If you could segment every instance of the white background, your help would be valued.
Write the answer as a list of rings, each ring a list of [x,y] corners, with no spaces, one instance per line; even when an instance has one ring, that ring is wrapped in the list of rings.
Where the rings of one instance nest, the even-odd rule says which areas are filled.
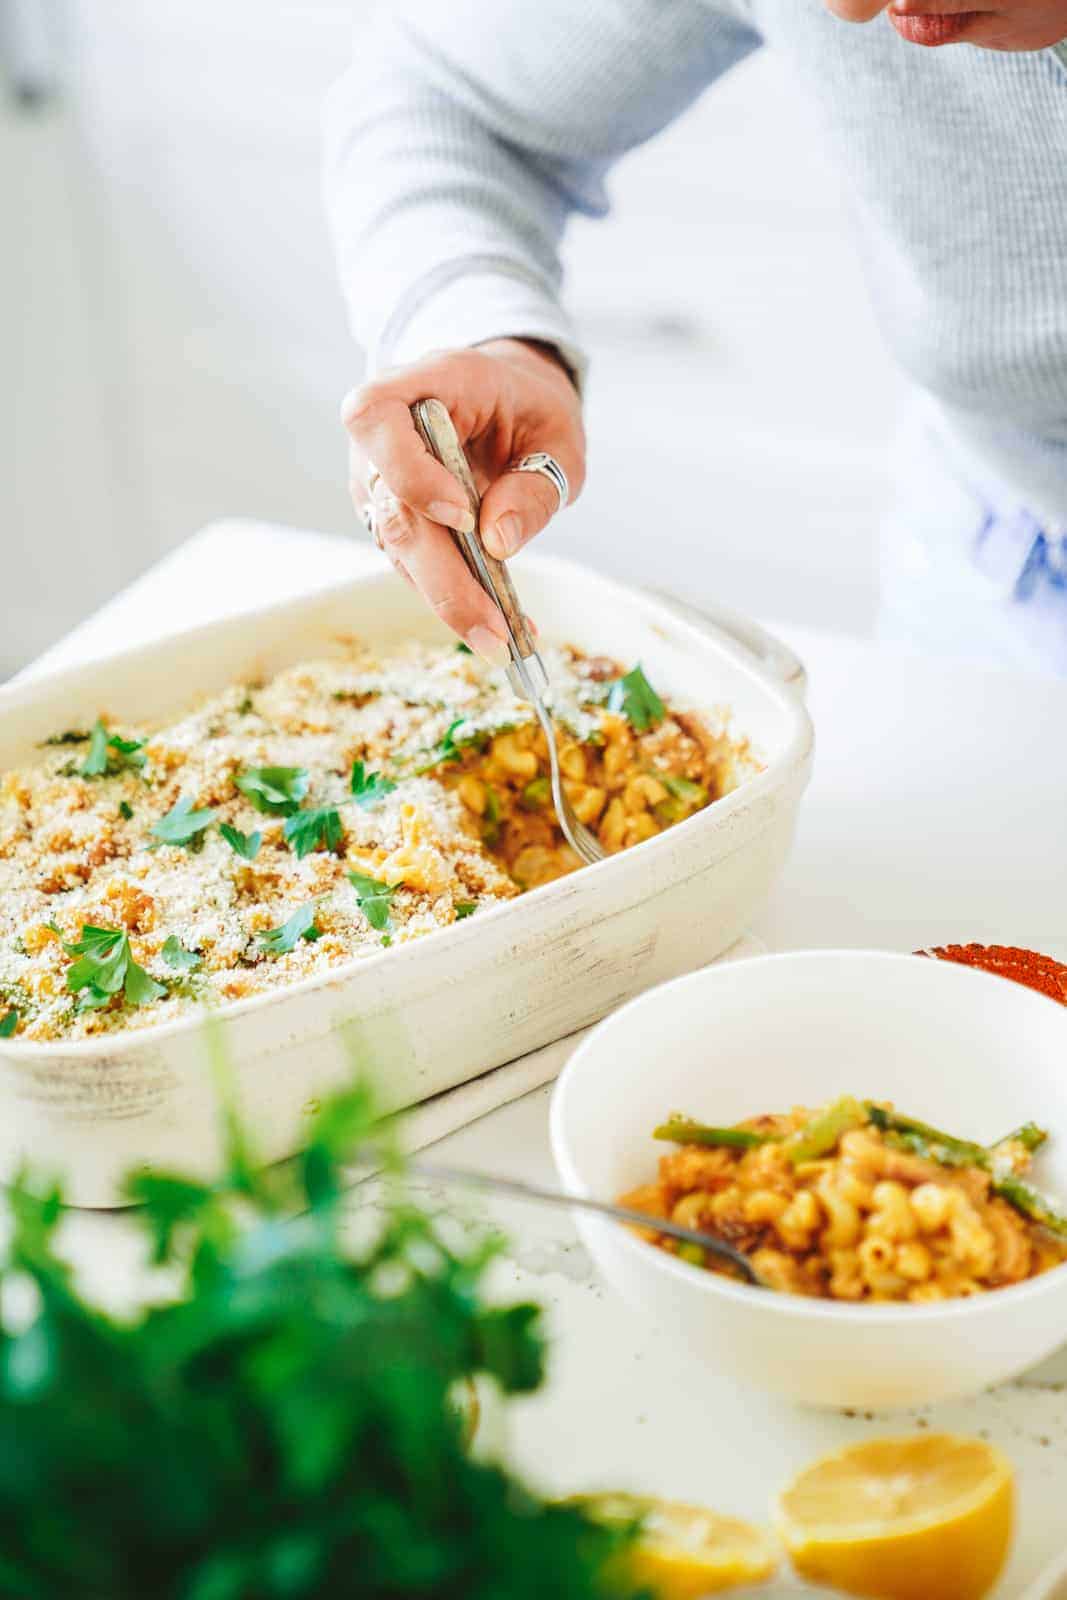
[[[51,52],[66,83],[57,104],[34,113],[0,112],[0,174],[5,222],[0,287],[5,455],[0,461],[1,673],[27,659],[198,524],[238,512],[334,530],[351,530],[337,404],[360,370],[346,326],[318,198],[318,109],[325,86],[342,71],[367,10],[366,0],[255,4],[242,0],[13,0],[53,21]],[[585,499],[548,537],[608,569],[767,614],[865,632],[875,605],[875,528],[886,500],[897,385],[873,328],[830,157],[816,141],[801,91],[764,51],[711,91],[679,124],[618,169],[610,221],[577,224],[568,243],[568,292],[595,356],[589,400],[592,475]]]

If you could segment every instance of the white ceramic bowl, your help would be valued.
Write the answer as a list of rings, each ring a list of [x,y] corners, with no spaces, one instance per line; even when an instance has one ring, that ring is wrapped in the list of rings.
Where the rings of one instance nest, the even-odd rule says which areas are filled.
[[[559,1080],[552,1103],[551,1136],[559,1176],[568,1192],[611,1198],[652,1178],[662,1147],[651,1139],[652,1127],[675,1109],[718,1124],[797,1104],[820,1105],[843,1093],[893,1100],[902,1111],[986,1143],[1031,1117],[1050,1129],[1052,1137],[1035,1164],[1035,1181],[1067,1202],[1067,1009],[1010,981],[938,961],[878,952],[818,951],[765,957],[699,971],[650,991],[600,1024],[576,1052]],[[1028,1369],[1067,1340],[1067,1268],[982,1296],[922,1306],[836,1304],[752,1289],[688,1265],[611,1223],[585,1218],[577,1225],[603,1276],[630,1304],[724,1374],[810,1405],[884,1408],[930,1402],[979,1390]]]

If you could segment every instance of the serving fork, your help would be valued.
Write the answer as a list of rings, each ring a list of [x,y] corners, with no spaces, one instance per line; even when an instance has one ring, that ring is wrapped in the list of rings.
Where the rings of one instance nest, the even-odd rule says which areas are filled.
[[[584,863],[591,864],[604,859],[606,852],[594,834],[579,820],[564,789],[554,726],[544,698],[550,681],[506,566],[488,553],[478,530],[481,499],[465,452],[445,404],[430,397],[411,407],[415,427],[427,449],[460,483],[468,499],[474,522],[473,532],[450,531],[471,574],[498,607],[506,625],[509,651],[508,680],[515,693],[531,704],[546,740],[550,767],[550,784],[556,814],[566,840]]]
[[[569,1209],[579,1209],[617,1222],[632,1228],[650,1229],[674,1240],[700,1248],[732,1267],[749,1284],[756,1287],[766,1287],[749,1257],[740,1250],[715,1234],[685,1226],[669,1219],[654,1217],[627,1207],[587,1196],[578,1195],[509,1177],[445,1165],[413,1155],[406,1160],[406,1170],[414,1176],[429,1181],[481,1190],[522,1200]]]

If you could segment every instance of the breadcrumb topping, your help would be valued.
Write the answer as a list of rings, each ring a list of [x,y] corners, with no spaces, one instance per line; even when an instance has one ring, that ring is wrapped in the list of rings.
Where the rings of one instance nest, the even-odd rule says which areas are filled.
[[[514,735],[538,772],[533,714],[500,674],[461,649],[410,644],[382,659],[357,644],[346,658],[303,662],[260,684],[236,684],[175,721],[153,728],[130,726],[101,708],[97,745],[110,738],[105,770],[84,775],[92,743],[88,730],[58,731],[39,760],[0,779],[0,1031],[28,1040],[76,1039],[173,1020],[201,1003],[238,1000],[419,937],[531,886],[514,868],[527,831],[537,823],[559,856],[555,816],[535,818],[524,797],[535,784],[493,767],[493,760],[518,760],[505,736]],[[745,776],[745,748],[670,717],[637,741],[622,727],[641,772],[689,772],[694,810]],[[545,649],[557,724],[567,745],[596,752],[623,720],[605,709],[605,673],[576,651]],[[69,981],[84,927],[125,932],[124,951],[165,993],[131,1004],[128,990],[73,989]],[[265,809],[234,780],[263,768],[301,772],[301,798]],[[312,808],[337,814],[337,827],[299,854],[286,825]],[[161,842],[152,830],[178,806],[210,817],[184,844]],[[306,932],[264,942],[305,906]],[[625,794],[626,771],[605,786],[602,812]],[[531,881],[543,881],[578,864],[568,853]],[[356,762],[374,783],[360,795],[352,775]],[[628,811],[618,846],[650,834],[629,829]],[[515,848],[498,850],[501,813]],[[225,834],[234,830],[249,843],[247,857]]]

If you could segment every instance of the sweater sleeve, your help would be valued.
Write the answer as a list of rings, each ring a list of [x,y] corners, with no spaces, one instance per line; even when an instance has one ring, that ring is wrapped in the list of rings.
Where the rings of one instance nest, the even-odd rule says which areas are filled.
[[[578,373],[585,367],[579,340],[560,300],[560,241],[570,213],[601,216],[608,210],[604,179],[613,163],[679,115],[711,81],[758,46],[760,37],[741,16],[713,8],[704,0],[502,0],[388,0],[360,40],[352,66],[330,92],[325,111],[326,197],[352,329],[368,354],[370,370],[415,359],[430,350],[508,336],[537,338],[556,344]]]

